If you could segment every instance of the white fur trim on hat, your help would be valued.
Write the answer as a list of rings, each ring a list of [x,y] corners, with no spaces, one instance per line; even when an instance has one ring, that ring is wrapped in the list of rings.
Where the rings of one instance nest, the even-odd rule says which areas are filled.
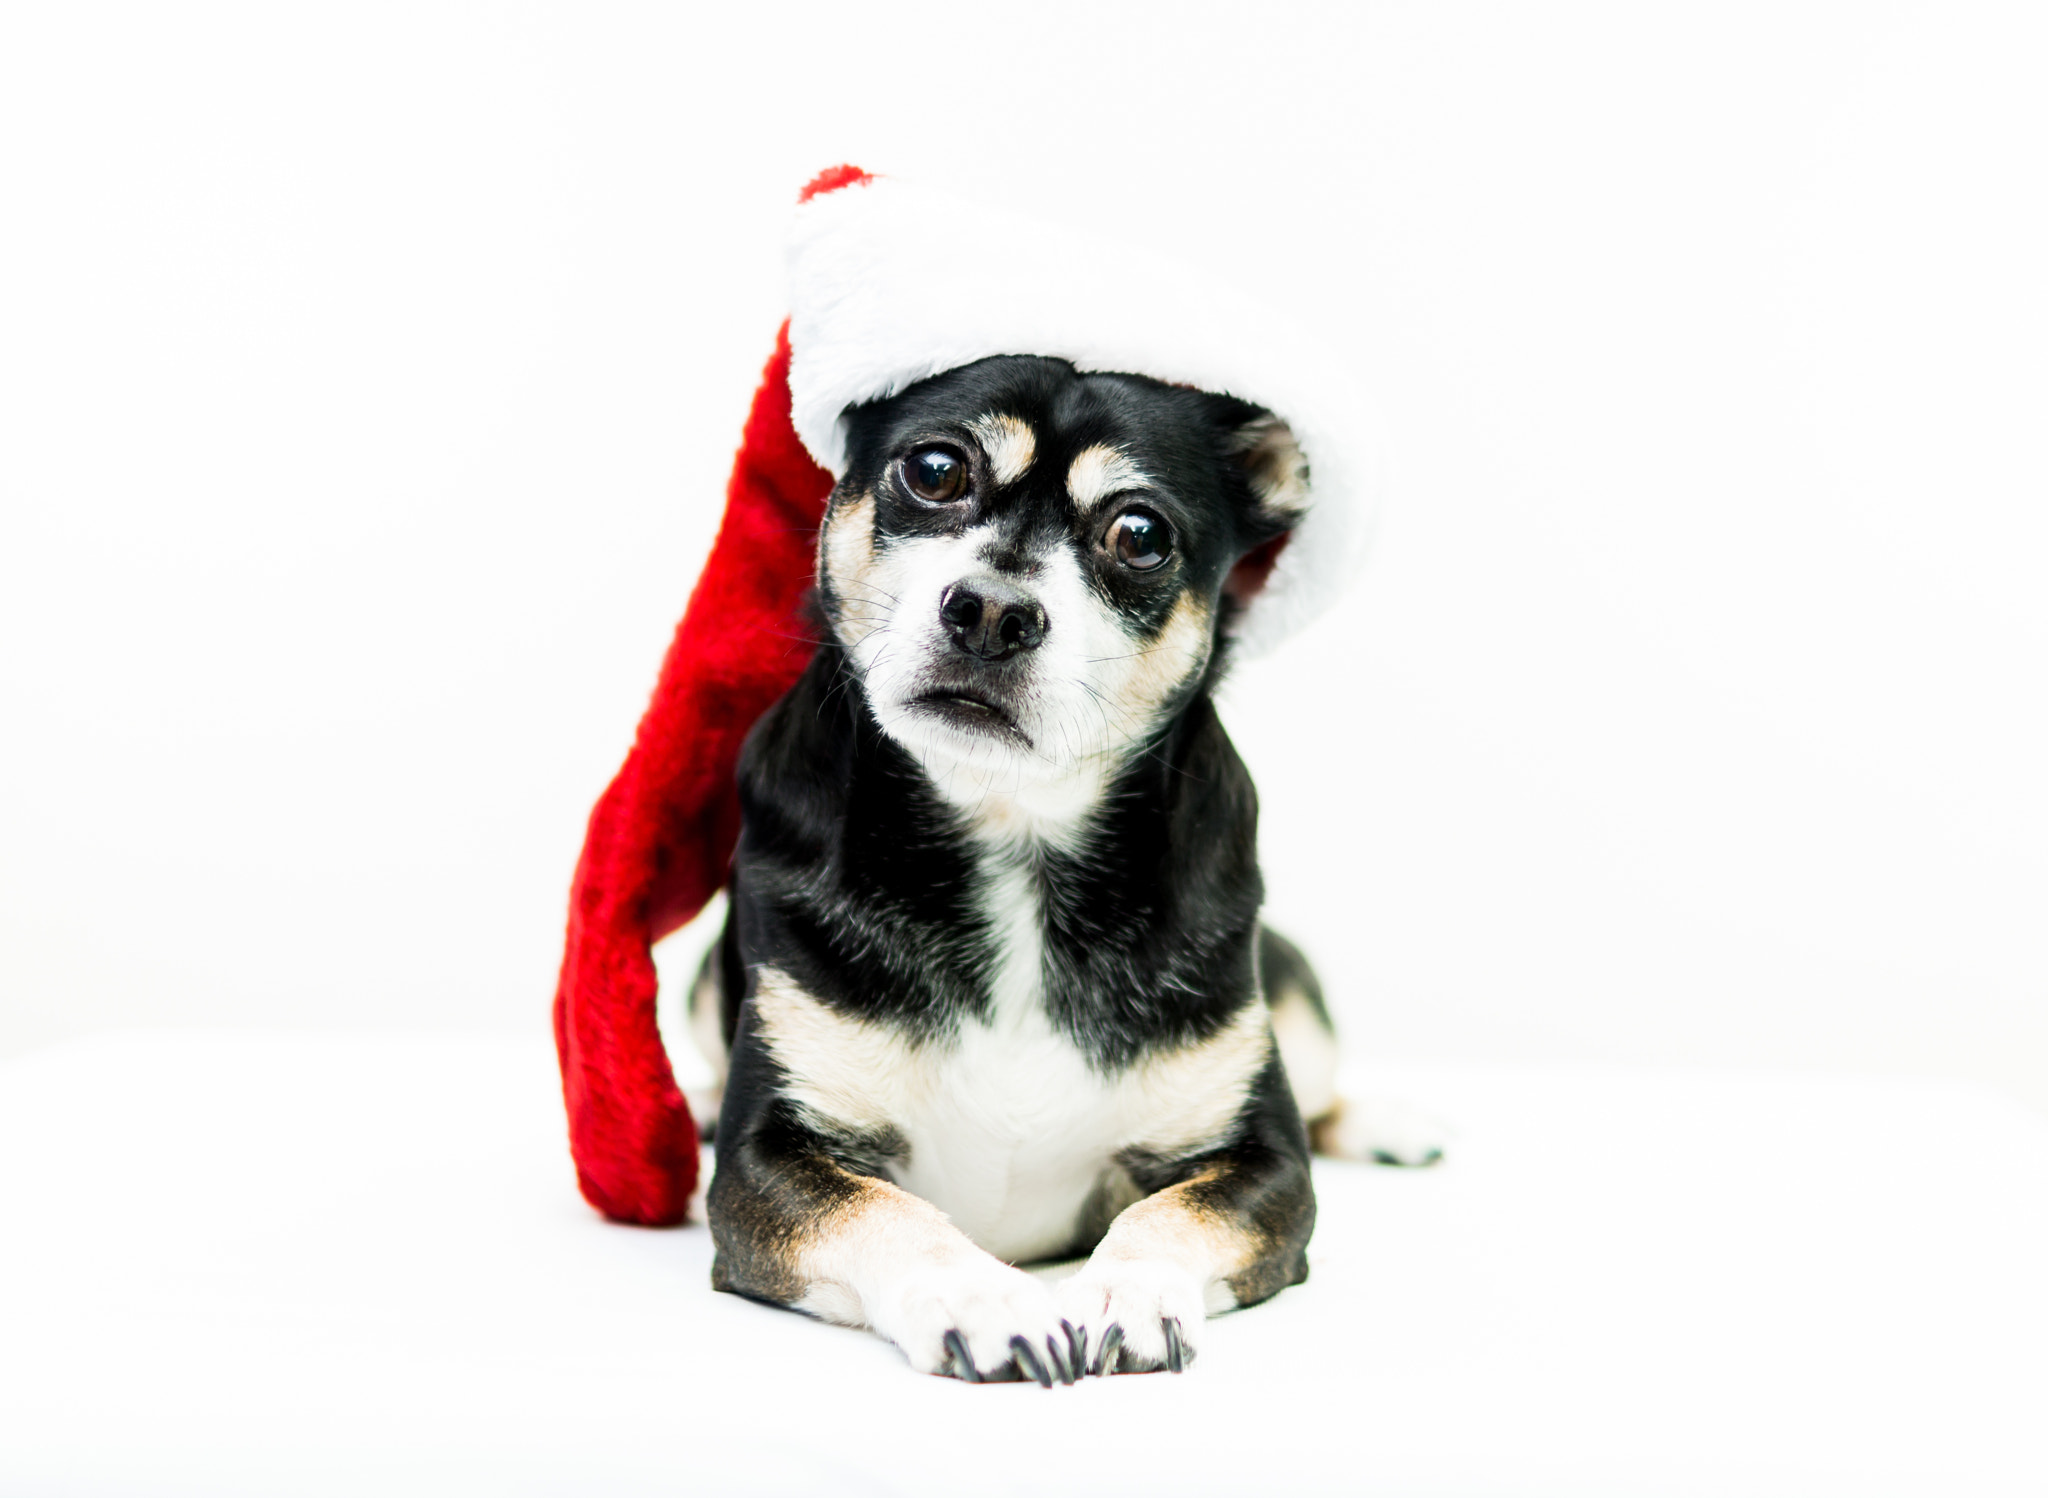
[[[1174,265],[996,208],[890,178],[873,178],[819,194],[798,208],[789,249],[793,420],[811,455],[837,476],[845,470],[843,413],[851,406],[897,393],[925,377],[994,355],[1058,356],[1084,371],[1134,373],[1232,395],[1265,407],[1286,421],[1309,462],[1311,506],[1237,630],[1241,653],[1262,654],[1329,606],[1348,584],[1363,558],[1377,495],[1378,443],[1366,403],[1330,359],[1270,314]]]

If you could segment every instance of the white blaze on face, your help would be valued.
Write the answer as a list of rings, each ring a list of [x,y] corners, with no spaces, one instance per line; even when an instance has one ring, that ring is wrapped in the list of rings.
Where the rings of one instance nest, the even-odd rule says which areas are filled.
[[[946,589],[991,574],[984,556],[1001,538],[993,526],[974,527],[956,537],[877,537],[874,498],[865,494],[835,503],[820,541],[820,559],[836,602],[835,625],[881,726],[919,761],[942,794],[1001,836],[1038,835],[1065,842],[1080,826],[1131,749],[1156,727],[1159,710],[1174,692],[1208,663],[1212,636],[1209,612],[1199,599],[1183,595],[1156,636],[1145,633],[1111,606],[1084,571],[1088,564],[1072,542],[1056,544],[1029,558],[1026,570],[1005,579],[1031,592],[1047,616],[1043,643],[998,667],[968,669],[1009,712],[1024,740],[959,727],[915,703],[937,685],[933,673],[964,662],[938,612]]]

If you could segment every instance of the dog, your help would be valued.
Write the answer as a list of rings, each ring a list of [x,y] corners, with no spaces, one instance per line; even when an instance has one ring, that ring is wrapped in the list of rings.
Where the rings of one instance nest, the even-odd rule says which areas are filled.
[[[920,1371],[979,1381],[1183,1369],[1196,1357],[1204,1317],[1261,1301],[1304,1279],[1315,1210],[1310,1151],[1420,1165],[1441,1153],[1427,1134],[1338,1100],[1334,1035],[1315,975],[1297,948],[1261,924],[1255,792],[1212,703],[1236,617],[1261,585],[1308,500],[1307,464],[1283,421],[1246,401],[1132,375],[1083,373],[1057,358],[984,358],[846,412],[848,464],[820,527],[816,591],[823,642],[802,678],[755,727],[739,762],[742,820],[725,927],[690,994],[691,1026],[720,1081],[709,1213],[716,1288],[880,1333]],[[1085,1256],[1085,1266],[1055,1287],[1016,1265]]]

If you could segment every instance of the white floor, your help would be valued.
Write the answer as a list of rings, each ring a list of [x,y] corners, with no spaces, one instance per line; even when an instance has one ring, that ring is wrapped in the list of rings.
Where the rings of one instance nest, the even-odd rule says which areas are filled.
[[[1461,1135],[1449,1162],[1425,1173],[1323,1164],[1311,1282],[1210,1326],[1203,1359],[1189,1374],[1095,1380],[1073,1389],[964,1385],[915,1375],[880,1341],[710,1292],[705,1229],[652,1232],[605,1225],[574,1194],[545,1039],[125,1034],[61,1046],[0,1066],[0,1495],[872,1493],[1070,1495],[1103,1492],[1497,1495],[2048,1494],[2048,1121],[1997,1095],[1943,1084],[1540,1069],[1386,1067],[1365,1075],[1452,1119]]]

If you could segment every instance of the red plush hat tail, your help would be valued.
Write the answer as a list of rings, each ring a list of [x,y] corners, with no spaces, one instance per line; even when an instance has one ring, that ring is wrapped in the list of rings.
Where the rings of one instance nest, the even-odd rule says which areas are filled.
[[[812,578],[815,537],[833,480],[807,453],[791,424],[789,329],[785,323],[755,399],[729,485],[722,527],[665,659],[654,696],[626,762],[595,808],[574,880],[566,952],[553,1014],[574,1155],[582,1194],[605,1215],[624,1222],[666,1226],[682,1221],[698,1174],[698,1131],[674,1078],[656,1023],[656,979],[650,944],[692,919],[724,882],[740,824],[734,772],[743,740],[757,719],[798,677],[815,649],[801,607]]]

